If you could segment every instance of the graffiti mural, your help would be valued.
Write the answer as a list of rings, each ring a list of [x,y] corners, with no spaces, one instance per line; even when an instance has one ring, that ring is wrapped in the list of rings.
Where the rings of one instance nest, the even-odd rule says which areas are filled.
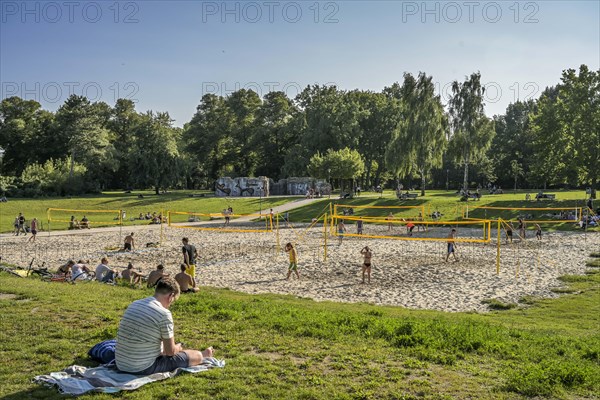
[[[233,178],[227,177],[223,177],[218,179],[215,185],[215,195],[219,197],[224,197],[228,196],[235,197],[257,197],[261,196],[265,197],[269,196],[269,179],[265,177],[252,178],[246,177],[239,177]]]

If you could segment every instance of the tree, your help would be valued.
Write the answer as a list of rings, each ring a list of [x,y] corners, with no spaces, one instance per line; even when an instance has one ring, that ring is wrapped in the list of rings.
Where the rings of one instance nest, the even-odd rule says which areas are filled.
[[[373,181],[378,183],[381,176],[385,169],[386,163],[385,157],[388,145],[396,131],[401,117],[400,100],[383,94],[357,90],[348,93],[348,97],[358,104],[360,108],[359,117],[359,145],[357,149],[365,162],[365,166],[364,185],[370,185]]]
[[[257,112],[261,104],[261,100],[257,93],[251,90],[240,89],[226,98],[225,102],[230,112],[232,118],[231,123],[228,128],[229,134],[232,139],[232,154],[235,157],[230,160],[234,167],[234,171],[237,176],[253,176],[256,168],[258,155],[257,150],[254,146],[257,142],[254,140],[255,130],[255,120]]]
[[[179,152],[177,146],[177,130],[172,127],[172,121],[168,113],[157,113],[149,112],[141,116],[141,123],[137,125],[135,132],[135,139],[132,151],[130,168],[135,182],[142,187],[153,186],[157,195],[160,193],[160,189],[170,187],[178,178],[178,162]]]
[[[494,165],[495,175],[508,178],[507,171],[511,171],[511,166],[512,160],[516,160],[522,167],[525,180],[528,184],[531,169],[531,165],[534,160],[534,152],[533,148],[534,136],[530,128],[530,114],[535,111],[536,106],[533,100],[525,102],[518,101],[514,103],[509,104],[504,115],[494,116],[495,135],[492,141],[489,153]],[[503,185],[508,185],[510,179],[505,179],[500,182]]]
[[[531,115],[531,120],[529,128],[533,139],[533,152],[535,156],[532,163],[532,173],[533,177],[541,187],[545,190],[548,184],[552,184],[561,183],[567,180],[567,176],[572,175],[569,171],[567,160],[573,158],[572,149],[568,142],[568,138],[564,133],[561,127],[557,109],[558,94],[561,87],[557,86],[556,87],[546,88],[538,100],[535,109]]]
[[[483,98],[485,88],[481,84],[481,73],[473,73],[465,82],[461,83],[454,81],[452,85],[453,95],[449,102],[450,124],[451,128],[450,149],[455,158],[464,167],[463,190],[467,192],[469,184],[469,165],[481,158],[489,147],[494,134],[494,123],[485,116]]]
[[[2,162],[3,174],[9,174],[20,175],[29,163],[42,162],[54,155],[64,156],[64,152],[55,152],[49,147],[52,134],[52,126],[54,118],[52,113],[41,109],[41,105],[33,100],[24,100],[18,97],[11,97],[0,101],[0,145],[5,151]]]
[[[404,82],[400,90],[402,98],[402,119],[399,129],[389,145],[386,159],[388,164],[388,168],[398,175],[401,173],[410,174],[415,171],[419,174],[421,181],[421,196],[425,195],[426,178],[432,168],[441,166],[442,158],[446,145],[446,137],[447,119],[439,96],[436,96],[432,76],[428,77],[425,73],[419,73],[417,80],[409,73],[405,73]]]
[[[89,176],[88,182],[94,182],[105,183],[109,180],[108,176],[118,168],[114,147],[111,142],[111,136],[109,130],[104,126],[107,122],[105,107],[91,104],[89,100],[82,96],[71,95],[59,109],[56,114],[56,128],[57,138],[68,152],[70,156],[71,164],[69,175],[72,180],[75,162],[79,162],[87,168]]]
[[[293,129],[291,123],[295,117],[299,112],[291,100],[282,92],[271,92],[264,96],[264,101],[257,111],[256,115],[254,131],[255,132],[254,141],[251,147],[256,149],[257,157],[257,165],[256,174],[260,176],[266,176],[274,178],[280,177],[283,167],[292,147],[299,142],[300,138],[299,134],[299,130]]]
[[[115,157],[117,160],[118,168],[113,175],[112,180],[113,187],[120,187],[129,188],[132,183],[131,176],[129,159],[131,150],[133,147],[135,130],[140,121],[139,115],[136,111],[134,102],[128,99],[118,99],[114,107],[111,111],[110,118],[107,126],[111,133],[115,149]]]
[[[199,165],[198,169],[206,174],[207,181],[215,180],[233,170],[232,162],[235,158],[233,139],[230,134],[230,127],[232,123],[232,115],[223,97],[212,94],[206,94],[202,98],[191,121],[184,126],[183,141],[185,150]]]
[[[518,177],[522,176],[523,174],[523,170],[522,166],[517,160],[513,159],[512,161],[511,159],[511,165],[510,169],[512,174],[514,178],[514,190],[516,194],[517,189],[517,185]]]
[[[359,122],[360,118],[365,112],[353,98],[345,92],[338,90],[336,86],[312,86],[308,85],[296,98],[296,105],[304,112],[304,122],[302,134],[302,144],[305,148],[307,157],[317,152],[325,152],[329,149],[337,150],[347,147],[358,148],[360,133]]]
[[[573,149],[574,156],[571,161],[577,173],[577,184],[589,184],[592,189],[592,198],[596,197],[597,184],[600,179],[600,70],[596,71],[591,70],[585,65],[581,65],[578,74],[573,68],[563,71],[557,105],[558,115],[563,132],[569,137],[569,142]]]
[[[347,148],[335,151],[331,149],[324,155],[317,153],[311,157],[308,167],[310,175],[317,178],[325,178],[330,177],[336,179],[340,179],[341,183],[341,189],[344,190],[344,180],[355,179],[364,173],[364,162],[358,151]]]

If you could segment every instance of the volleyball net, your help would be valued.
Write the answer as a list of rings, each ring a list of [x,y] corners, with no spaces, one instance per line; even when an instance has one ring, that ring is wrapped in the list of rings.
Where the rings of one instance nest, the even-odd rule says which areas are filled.
[[[123,222],[122,216],[123,214],[122,210],[91,210],[75,209],[47,208],[47,219],[49,226],[55,229],[82,229],[103,226],[121,226]]]
[[[462,213],[462,217],[467,220],[490,219],[496,220],[501,219],[508,222],[515,222],[519,219],[532,223],[548,224],[565,223],[576,223],[581,220],[583,211],[582,207],[504,207],[482,206],[465,206]]]
[[[335,216],[331,219],[330,232],[335,236],[381,239],[391,239],[411,241],[449,241],[453,228],[455,232],[454,242],[487,243],[491,241],[491,220],[450,221],[429,221],[406,218],[390,218],[382,219],[366,218],[358,216]]]
[[[211,213],[188,212],[176,211],[167,211],[168,226],[171,228],[182,229],[188,229],[204,231],[255,233],[271,232],[277,229],[279,218],[278,214],[263,213],[243,214],[236,214],[227,212]]]
[[[425,219],[425,206],[421,205],[411,206],[362,206],[352,205],[334,204],[331,213],[333,218],[350,216],[359,217],[365,219],[384,219],[388,217],[401,218],[418,218]]]

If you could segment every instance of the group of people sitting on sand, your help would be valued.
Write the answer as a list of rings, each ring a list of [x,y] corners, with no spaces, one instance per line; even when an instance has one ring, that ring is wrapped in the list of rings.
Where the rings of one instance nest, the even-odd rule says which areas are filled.
[[[61,277],[71,282],[87,280],[95,280],[99,282],[114,284],[120,281],[137,286],[146,281],[148,287],[154,287],[163,278],[170,275],[164,271],[164,266],[160,264],[152,271],[147,275],[142,273],[141,269],[136,270],[130,261],[126,268],[121,271],[117,268],[110,268],[108,257],[102,257],[99,264],[93,269],[89,260],[85,261],[81,259],[77,261],[70,260],[65,264],[59,267],[57,273],[57,277]],[[195,276],[195,266],[197,255],[197,251],[195,247],[189,243],[188,238],[182,238],[182,244],[183,262],[180,266],[180,272],[174,276],[181,289],[181,292],[196,292],[199,290],[196,283]],[[131,250],[135,248],[134,233],[132,232],[125,238],[125,250]]]
[[[82,219],[78,220],[72,215],[69,222],[69,228],[70,230],[75,229],[90,229],[90,224],[91,224],[88,218],[87,218],[85,214]]]

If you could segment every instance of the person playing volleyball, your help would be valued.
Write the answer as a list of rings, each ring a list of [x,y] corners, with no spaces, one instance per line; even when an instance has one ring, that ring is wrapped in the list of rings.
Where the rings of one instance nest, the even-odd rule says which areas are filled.
[[[458,258],[456,256],[456,245],[455,241],[456,237],[456,229],[453,228],[448,236],[447,247],[447,253],[445,261],[448,262],[448,261],[450,254],[452,254],[456,262],[458,262]]]
[[[365,246],[361,251],[362,256],[363,255],[364,259],[362,267],[362,282],[364,285],[365,281],[365,274],[367,274],[368,282],[370,285],[371,269],[371,263],[372,253],[371,249],[367,246]]]
[[[285,247],[285,251],[289,253],[289,266],[286,279],[288,281],[292,273],[292,270],[296,275],[299,280],[300,276],[298,272],[297,266],[297,262],[298,258],[297,251],[292,244],[293,243],[288,242]]]

